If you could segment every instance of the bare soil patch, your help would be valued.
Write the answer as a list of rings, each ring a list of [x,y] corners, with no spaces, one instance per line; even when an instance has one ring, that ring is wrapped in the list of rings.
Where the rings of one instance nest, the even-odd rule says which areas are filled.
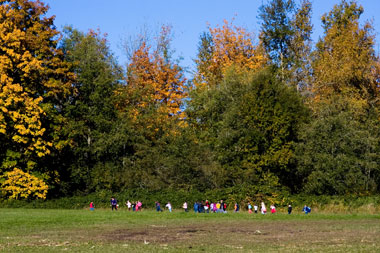
[[[151,225],[136,229],[120,228],[97,235],[97,239],[102,241],[117,242],[127,241],[134,242],[139,242],[147,244],[151,243],[176,245],[185,243],[190,245],[207,243],[216,244],[241,245],[256,243],[260,243],[269,244],[273,243],[302,245],[307,243],[320,244],[365,243],[380,244],[380,229],[378,225],[374,226],[373,221],[368,220],[342,221],[309,221],[268,221],[262,222],[252,221],[220,223],[214,223],[181,225],[159,226]]]

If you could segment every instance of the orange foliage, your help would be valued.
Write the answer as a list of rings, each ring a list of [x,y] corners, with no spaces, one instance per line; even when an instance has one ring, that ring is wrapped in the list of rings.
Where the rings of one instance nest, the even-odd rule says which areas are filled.
[[[253,34],[247,31],[246,29],[233,25],[225,20],[223,26],[214,28],[209,27],[209,32],[212,39],[212,54],[207,63],[203,63],[198,60],[196,60],[197,65],[207,65],[206,69],[198,69],[194,82],[196,86],[215,84],[223,78],[227,70],[233,65],[236,71],[241,71],[241,72],[263,68],[267,62],[263,48],[259,45],[254,45],[253,40]]]
[[[143,110],[150,106],[158,108],[158,111],[169,116],[179,115],[181,111],[182,100],[187,94],[185,90],[185,84],[186,80],[183,76],[181,68],[177,64],[172,62],[168,56],[166,49],[162,50],[162,45],[158,45],[158,49],[151,52],[151,47],[147,46],[146,42],[142,42],[139,48],[135,50],[132,56],[131,62],[128,66],[127,79],[127,86],[118,91],[120,93],[127,92],[127,100],[125,104],[119,104],[118,107],[129,106],[133,106],[135,114],[138,114],[138,111]],[[161,36],[167,36],[167,29],[163,26]],[[160,40],[165,42],[165,39]]]

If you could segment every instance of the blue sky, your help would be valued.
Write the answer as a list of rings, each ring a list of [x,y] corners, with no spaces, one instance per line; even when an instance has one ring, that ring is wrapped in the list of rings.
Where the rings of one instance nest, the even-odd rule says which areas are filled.
[[[55,24],[60,31],[64,25],[71,25],[75,28],[85,32],[89,29],[100,29],[102,33],[107,33],[111,49],[118,59],[120,64],[125,65],[126,55],[122,47],[122,41],[129,37],[137,34],[143,26],[147,26],[156,31],[161,24],[169,24],[173,26],[174,38],[172,46],[176,51],[177,56],[184,57],[180,65],[191,68],[196,54],[200,34],[207,29],[208,22],[211,26],[222,24],[223,19],[230,20],[235,17],[234,24],[244,27],[257,34],[260,28],[258,17],[258,10],[262,3],[266,4],[267,0],[190,0],[186,1],[176,0],[114,0],[110,1],[100,0],[41,0],[51,6],[48,15],[56,15]],[[340,0],[313,0],[313,18],[314,30],[313,37],[314,43],[322,34],[320,17],[325,13],[331,10],[334,5],[340,2]],[[365,9],[362,20],[372,20],[378,38],[380,30],[380,17],[376,18],[380,9],[380,0],[357,0]],[[376,49],[379,53],[379,46],[378,39]]]

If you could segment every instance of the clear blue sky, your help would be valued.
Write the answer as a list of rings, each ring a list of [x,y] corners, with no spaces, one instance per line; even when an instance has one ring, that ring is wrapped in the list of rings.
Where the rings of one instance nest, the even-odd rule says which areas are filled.
[[[41,0],[51,6],[48,15],[56,15],[55,24],[60,31],[64,25],[71,25],[75,28],[85,32],[89,29],[100,29],[102,33],[107,33],[111,49],[118,59],[120,64],[125,65],[126,57],[121,45],[123,40],[129,36],[137,34],[144,25],[156,29],[161,24],[172,24],[174,32],[174,40],[172,46],[178,55],[183,57],[181,65],[192,68],[196,53],[200,34],[207,29],[207,22],[212,26],[222,23],[223,19],[231,20],[235,16],[234,24],[242,26],[257,34],[260,28],[259,20],[257,19],[259,6],[269,0],[189,0],[185,1],[177,0],[114,0],[110,1],[100,0]],[[314,43],[322,34],[320,17],[325,13],[331,10],[334,5],[340,2],[340,0],[313,0],[313,18],[314,30],[313,37]],[[380,17],[376,18],[380,9],[380,0],[357,0],[363,6],[365,11],[361,20],[372,20],[377,38],[376,50],[379,52]]]

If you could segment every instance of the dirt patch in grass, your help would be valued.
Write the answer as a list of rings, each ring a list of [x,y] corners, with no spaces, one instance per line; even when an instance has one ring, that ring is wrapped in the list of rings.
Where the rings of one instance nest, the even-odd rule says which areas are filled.
[[[366,221],[360,220],[358,221],[279,221],[257,222],[253,221],[241,222],[215,223],[197,224],[173,226],[156,226],[152,225],[137,229],[117,229],[98,234],[96,238],[101,241],[116,242],[123,242],[128,241],[149,244],[167,244],[171,245],[184,244],[188,245],[205,244],[240,245],[265,244],[294,245],[334,245],[356,243],[366,243],[380,245],[380,227],[373,224],[373,221]]]
[[[313,243],[327,242],[336,243],[358,241],[379,242],[380,234],[380,230],[378,226],[371,229],[371,222],[357,221],[300,221],[296,222],[292,221],[288,222],[279,221],[261,222],[251,222],[213,223],[193,225],[177,226],[169,226],[161,227],[149,226],[139,229],[118,229],[104,233],[98,235],[97,239],[108,241],[128,241],[150,243],[173,243],[186,241],[190,243],[198,242],[199,243],[211,241],[229,243],[243,243],[256,242],[269,243],[277,242],[290,243],[294,242],[301,243]]]
[[[179,227],[165,227],[161,228],[153,227],[146,227],[143,229],[119,229],[105,233],[106,234],[100,234],[98,238],[102,240],[113,241],[131,241],[149,243],[170,243],[179,241],[188,240],[195,236],[195,237],[200,234],[209,234],[211,231],[208,229],[200,228],[193,226]]]

